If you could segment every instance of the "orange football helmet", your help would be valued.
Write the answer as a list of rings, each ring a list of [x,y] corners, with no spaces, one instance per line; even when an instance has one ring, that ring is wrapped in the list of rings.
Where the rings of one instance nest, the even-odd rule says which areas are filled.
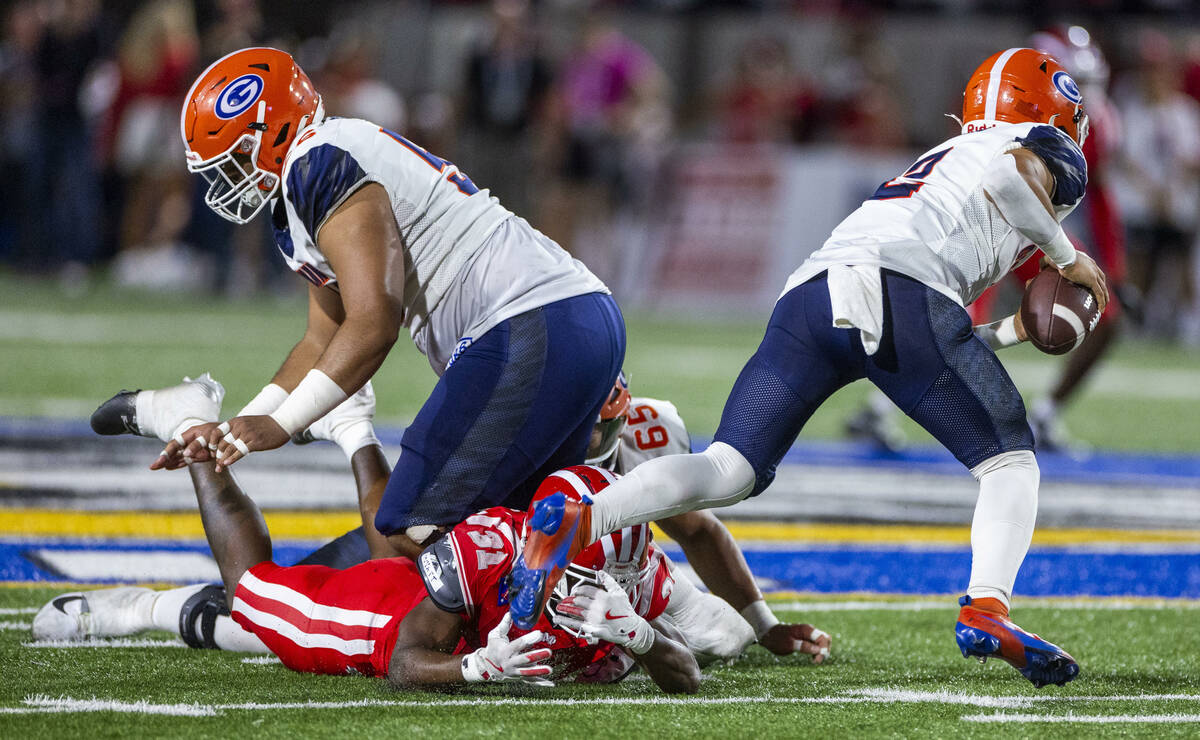
[[[594,428],[586,455],[586,464],[607,467],[613,462],[614,454],[620,441],[620,437],[626,425],[631,399],[627,381],[622,370],[618,375],[608,397],[602,406]]]
[[[975,70],[965,89],[962,120],[964,133],[986,129],[998,122],[1019,123],[1030,122],[1043,123],[1057,127],[1082,146],[1087,134],[1088,121],[1079,87],[1069,73],[1049,54],[1029,48],[1012,48],[997,53],[986,60]]]
[[[249,222],[279,190],[285,156],[301,129],[324,120],[324,107],[310,80],[288,53],[272,48],[250,48],[231,53],[213,63],[198,77],[185,98],[181,118],[181,133],[186,146],[187,169],[204,177],[209,184],[204,202],[222,217],[239,224]]]

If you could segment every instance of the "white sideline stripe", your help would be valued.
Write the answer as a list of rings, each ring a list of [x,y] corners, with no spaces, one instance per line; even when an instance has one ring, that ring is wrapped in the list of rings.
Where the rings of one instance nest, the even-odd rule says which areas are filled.
[[[7,714],[59,713],[72,712],[115,712],[178,716],[216,716],[217,712],[213,707],[196,704],[153,704],[146,701],[128,702],[93,698],[93,699],[54,698],[42,696],[33,696],[24,700],[25,707],[0,707],[0,713]]]
[[[316,603],[306,596],[288,587],[263,581],[247,570],[237,584],[258,596],[282,603],[299,611],[312,620],[330,621],[346,626],[357,626],[373,628],[383,627],[392,619],[392,615],[379,614],[364,610],[352,610]]]
[[[1081,319],[1075,312],[1063,305],[1055,303],[1052,309],[1052,315],[1056,316],[1066,321],[1075,333],[1076,339],[1072,346],[1072,350],[1076,349],[1087,335],[1085,328]]]
[[[996,110],[1002,72],[1008,60],[1020,49],[1014,48],[1006,51],[997,59],[989,73],[989,81],[983,119],[990,121],[995,120]]]
[[[269,665],[280,664],[282,663],[279,658],[272,655],[262,655],[264,656],[259,656],[244,658],[240,661],[242,664],[253,665]]]
[[[11,630],[31,630],[32,624],[28,622],[4,621],[0,621],[0,631]]]
[[[877,610],[882,611],[897,611],[950,610],[959,608],[953,598],[939,600],[875,601],[812,601],[767,602],[774,611],[820,612],[861,611]],[[1092,610],[1102,611],[1111,610],[1120,611],[1138,609],[1159,609],[1166,608],[1189,609],[1200,609],[1200,602],[1188,600],[1150,599],[1145,600],[1107,599],[1101,600],[1039,599],[1018,600],[1018,608],[1042,608]]]
[[[1095,724],[1147,724],[1196,723],[1200,722],[1200,714],[1163,714],[1141,715],[1075,715],[1070,713],[1063,715],[1046,715],[1011,713],[1001,713],[990,714],[963,715],[959,718],[963,721],[979,723],[1072,723]]]
[[[1200,700],[1200,694],[1181,694],[1110,696],[985,696],[944,691],[928,692],[879,688],[850,692],[841,696],[797,697],[748,696],[685,698],[663,696],[639,697],[556,698],[552,699],[522,698],[479,698],[440,700],[377,700],[284,702],[272,703],[254,702],[210,705],[190,704],[152,704],[146,701],[126,702],[97,699],[54,698],[35,696],[25,699],[22,707],[0,707],[0,714],[119,711],[182,716],[211,716],[226,711],[257,710],[340,709],[375,707],[423,708],[454,707],[523,706],[533,707],[566,706],[728,705],[747,704],[835,705],[846,704],[938,703],[987,707],[1023,708],[1035,702],[1092,701],[1127,701]],[[1066,721],[1098,722],[1167,721],[1158,719],[1134,720],[1131,715],[1094,716],[998,714],[963,715],[962,720],[982,722],[1027,721],[1061,722]],[[1142,715],[1142,717],[1168,717],[1189,722],[1200,715],[1176,714],[1172,715]]]
[[[41,609],[38,607],[23,607],[19,608],[0,608],[0,616],[22,615],[31,614],[35,614]]]
[[[347,640],[331,635],[305,632],[295,625],[275,615],[260,611],[248,605],[239,597],[233,602],[233,612],[240,614],[260,627],[270,630],[304,648],[327,648],[348,656],[359,655],[369,655],[373,652],[375,641],[362,639]]]
[[[23,643],[22,647],[34,648],[70,649],[81,648],[156,648],[160,647],[181,648],[187,648],[186,644],[179,640],[134,639],[128,638],[121,638],[104,640],[94,639],[80,641],[66,640],[42,640]]]

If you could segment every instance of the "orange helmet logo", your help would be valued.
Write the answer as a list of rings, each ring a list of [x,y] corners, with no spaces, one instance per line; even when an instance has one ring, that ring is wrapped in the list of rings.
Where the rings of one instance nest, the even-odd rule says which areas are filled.
[[[321,122],[325,116],[321,100],[309,79],[288,53],[272,48],[248,48],[230,54],[214,62],[199,76],[185,98],[181,118],[181,134],[185,143],[188,170],[203,176],[209,184],[204,202],[221,216],[238,224],[251,220],[279,190],[285,158],[301,129]]]
[[[1031,122],[1052,125],[1062,130],[1081,145],[1087,134],[1087,120],[1079,87],[1069,73],[1051,55],[1033,49],[1014,48],[999,52],[985,60],[974,72],[965,89],[962,120],[964,133],[989,128],[997,122],[1020,123]]]

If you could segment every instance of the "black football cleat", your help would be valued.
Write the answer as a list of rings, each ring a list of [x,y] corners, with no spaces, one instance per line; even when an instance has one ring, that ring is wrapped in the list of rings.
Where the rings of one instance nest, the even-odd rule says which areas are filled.
[[[122,390],[98,407],[91,417],[90,424],[94,432],[100,435],[109,436],[125,434],[139,435],[136,417],[136,398],[140,390],[136,391]]]

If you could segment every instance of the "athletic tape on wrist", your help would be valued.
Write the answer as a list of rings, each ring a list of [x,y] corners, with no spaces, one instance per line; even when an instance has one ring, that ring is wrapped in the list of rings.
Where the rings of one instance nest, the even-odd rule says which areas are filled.
[[[287,391],[275,383],[269,383],[258,394],[239,411],[238,416],[266,415],[276,411],[289,395]]]
[[[770,629],[780,623],[778,619],[771,610],[764,600],[760,599],[749,604],[740,611],[741,616],[750,624],[754,631],[757,640],[761,639]]]
[[[268,416],[275,420],[289,436],[306,428],[348,398],[348,394],[323,372],[317,369],[312,369],[279,407]]]
[[[1038,245],[1056,267],[1065,268],[1075,263],[1077,259],[1077,252],[1075,246],[1060,225],[1058,231],[1050,241],[1043,245]]]

